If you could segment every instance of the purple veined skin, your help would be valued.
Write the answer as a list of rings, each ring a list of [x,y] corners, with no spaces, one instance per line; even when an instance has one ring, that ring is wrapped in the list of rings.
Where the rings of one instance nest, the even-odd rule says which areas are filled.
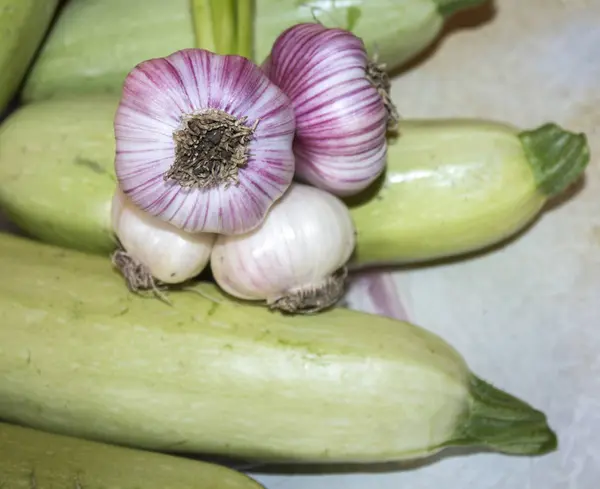
[[[389,271],[379,270],[373,271],[355,272],[350,277],[349,286],[344,299],[347,305],[352,309],[388,317],[402,321],[410,321],[409,315],[394,279],[393,273]]]
[[[246,233],[261,223],[272,204],[282,196],[292,182],[295,167],[292,146],[295,128],[295,118],[289,99],[255,64],[243,57],[230,55],[224,56],[200,49],[184,49],[163,58],[152,59],[139,64],[127,76],[114,123],[116,146],[115,168],[119,185],[132,202],[145,211],[189,232],[210,232],[226,234]],[[246,160],[231,171],[236,174],[224,180],[212,179],[210,184],[198,181],[181,183],[175,179],[169,180],[165,176],[175,163],[181,143],[175,140],[178,133],[185,135],[190,161],[198,155],[196,143],[204,144],[210,134],[214,135],[216,130],[210,126],[205,135],[192,140],[190,121],[205,116],[211,110],[230,118],[227,123],[233,132],[241,127],[246,131],[244,147],[240,150]],[[199,165],[192,170],[200,172]]]
[[[394,128],[397,115],[389,97],[389,80],[381,67],[369,61],[363,42],[351,32],[336,28],[328,28],[316,23],[305,23],[289,28],[278,37],[269,56],[262,65],[263,70],[291,99],[296,117],[297,133],[294,145],[296,160],[296,174],[301,180],[340,196],[354,195],[367,187],[384,171],[387,152],[386,135],[388,128]]]

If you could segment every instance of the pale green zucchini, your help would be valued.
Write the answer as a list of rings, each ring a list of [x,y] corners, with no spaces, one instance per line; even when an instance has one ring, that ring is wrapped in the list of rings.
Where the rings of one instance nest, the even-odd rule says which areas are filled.
[[[348,201],[358,232],[355,266],[424,261],[481,249],[501,241],[524,227],[536,217],[549,198],[559,194],[582,174],[589,161],[589,148],[584,135],[571,133],[553,125],[546,125],[536,130],[520,132],[516,128],[500,123],[466,120],[404,120],[401,126],[401,137],[389,145],[388,166],[385,177],[365,194]],[[118,98],[105,95],[39,102],[19,109],[0,128],[0,206],[21,227],[33,236],[57,245],[108,254],[115,247],[110,228],[110,207],[115,181],[113,164],[115,147],[112,124]]]
[[[180,452],[200,452],[269,462],[374,462],[427,456],[451,445],[473,445],[513,454],[541,454],[556,448],[556,438],[543,413],[482,381],[470,372],[462,357],[441,338],[412,324],[338,308],[315,316],[287,316],[227,299],[211,284],[200,284],[192,291],[169,292],[170,303],[129,293],[108,259],[0,234],[0,275],[11,278],[0,283],[0,418],[42,429],[97,440],[143,448]]]
[[[378,184],[363,195],[348,201],[358,232],[357,246],[354,261],[356,266],[418,262],[447,257],[482,249],[500,242],[521,230],[537,216],[549,199],[562,193],[581,176],[591,159],[586,135],[568,132],[554,124],[547,124],[530,131],[522,131],[510,125],[490,121],[454,120],[408,120],[402,122],[400,139],[389,144],[387,172]]]
[[[0,488],[5,489],[23,488],[106,489],[259,489],[263,487],[245,475],[218,465],[156,453],[115,446],[64,436],[0,422]]]
[[[0,207],[11,220],[27,233],[48,242],[89,251],[108,254],[116,246],[111,234],[110,215],[111,199],[116,183],[113,164],[115,151],[113,120],[117,102],[114,96],[99,95],[82,98],[75,101],[46,102],[23,107],[14,112],[0,127]]]
[[[17,90],[44,36],[52,18],[59,0],[0,0],[0,116]]]
[[[63,10],[26,83],[23,96],[26,101],[79,93],[102,92],[120,93],[125,75],[137,64],[147,59],[168,55],[177,50],[195,46],[194,31],[189,0],[70,0]],[[259,63],[267,56],[276,37],[286,28],[297,23],[318,20],[326,25],[350,29],[363,39],[371,53],[378,52],[379,60],[392,69],[418,54],[438,36],[447,16],[460,9],[479,4],[486,0],[354,0],[350,2],[335,0],[256,0],[256,11],[254,27],[255,58]]]

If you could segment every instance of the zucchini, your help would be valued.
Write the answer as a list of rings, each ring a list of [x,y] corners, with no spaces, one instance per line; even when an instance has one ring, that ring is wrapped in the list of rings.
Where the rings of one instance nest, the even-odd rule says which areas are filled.
[[[75,246],[81,250],[107,254],[115,248],[110,218],[111,200],[116,183],[113,164],[115,151],[113,120],[118,101],[114,96],[100,95],[71,101],[40,103],[18,109],[0,126],[0,206],[6,215],[26,233],[48,242],[65,246]]]
[[[258,489],[262,487],[247,476],[218,465],[161,454],[108,445],[50,433],[0,422],[0,485],[3,489],[26,488],[121,489],[244,489]]]
[[[190,0],[70,0],[65,6],[24,87],[23,99],[28,102],[56,96],[70,95],[76,93],[107,92],[120,93],[126,75],[135,65],[147,59],[168,55],[177,50],[194,46],[195,41]],[[426,48],[439,34],[444,24],[444,19],[457,10],[482,3],[486,0],[355,0],[348,2],[333,0],[255,0],[254,45],[254,58],[260,62],[267,56],[276,37],[286,28],[297,23],[317,20],[326,25],[350,29],[363,39],[369,51],[378,53],[378,59],[392,69],[400,65]]]
[[[14,95],[21,83],[24,76],[34,57],[51,21],[59,0],[0,0],[0,116]]]
[[[480,120],[454,119],[450,120],[405,120],[401,125],[401,137],[389,145],[387,172],[374,187],[362,195],[347,201],[358,232],[358,236],[354,259],[355,266],[413,263],[453,256],[486,248],[509,238],[532,222],[550,199],[562,193],[581,176],[590,160],[590,151],[585,135],[568,132],[554,124],[545,124],[534,130],[522,131],[508,124]]]
[[[591,157],[585,135],[571,133],[551,124],[524,133],[509,125],[488,121],[454,120],[404,120],[401,125],[401,137],[389,145],[387,170],[380,182],[363,194],[347,201],[358,232],[354,266],[425,261],[481,249],[501,241],[522,229],[538,215],[549,198],[558,195],[581,176]],[[53,244],[108,254],[115,247],[110,226],[110,207],[115,183],[113,117],[118,102],[116,97],[104,95],[41,102],[20,108],[0,128],[0,205],[14,222],[31,235]]]
[[[556,448],[556,438],[543,413],[472,375],[460,354],[439,337],[412,324],[338,308],[312,317],[275,314],[260,306],[242,304],[227,298],[212,284],[197,284],[193,290],[169,292],[168,303],[130,293],[108,259],[51,246],[0,233],[0,274],[11,279],[0,282],[0,419],[73,436],[160,451],[204,453],[264,462],[375,462],[423,457],[453,445],[481,446],[511,454],[543,454]]]

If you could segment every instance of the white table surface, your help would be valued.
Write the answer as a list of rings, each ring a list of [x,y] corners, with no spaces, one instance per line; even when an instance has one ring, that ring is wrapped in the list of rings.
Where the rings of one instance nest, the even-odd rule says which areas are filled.
[[[458,28],[449,33],[433,54],[394,80],[393,95],[404,117],[476,116],[509,121],[528,129],[550,120],[589,135],[593,156],[583,188],[567,202],[545,214],[526,234],[502,249],[468,261],[398,273],[395,277],[402,308],[411,320],[438,333],[460,350],[476,373],[544,410],[559,436],[560,450],[539,458],[515,458],[490,453],[441,458],[423,467],[378,473],[288,476],[253,474],[270,489],[600,489],[600,159],[600,0],[496,0],[496,16],[477,26]],[[460,21],[468,24],[488,16],[483,12]]]
[[[440,456],[420,467],[407,466],[382,472],[368,470],[347,474],[288,475],[251,473],[269,489],[598,489],[600,485],[600,167],[600,0],[496,0],[496,14],[490,17],[488,9],[456,18],[437,50],[394,80],[393,95],[404,117],[476,116],[509,121],[528,129],[550,120],[589,135],[593,158],[583,187],[571,199],[548,212],[522,237],[499,250],[466,261],[396,273],[394,277],[400,302],[397,313],[443,336],[463,354],[474,372],[545,411],[559,436],[560,450],[539,458],[517,458],[491,454]],[[354,293],[354,306],[370,310],[371,304]]]

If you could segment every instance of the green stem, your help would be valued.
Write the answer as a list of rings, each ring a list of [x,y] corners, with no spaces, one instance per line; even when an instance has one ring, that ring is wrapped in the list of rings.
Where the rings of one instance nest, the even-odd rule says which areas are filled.
[[[518,455],[539,455],[553,451],[557,448],[557,436],[549,426],[545,415],[519,399],[494,387],[486,382],[473,375],[471,381],[470,389],[472,401],[468,417],[449,445],[476,445],[486,447],[502,453]]]
[[[519,136],[534,174],[538,187],[547,197],[552,197],[561,193],[572,184],[581,177],[590,160],[590,150],[585,134],[579,134],[567,131],[555,124],[549,123],[530,131],[523,131]]]
[[[211,0],[190,0],[191,4],[192,15],[195,37],[195,47],[204,49],[215,52],[217,48],[215,43],[211,7]]]
[[[447,17],[461,10],[481,5],[487,2],[489,0],[434,0],[434,3],[438,6],[438,11],[442,16]]]
[[[255,0],[241,0],[237,2],[236,22],[237,40],[237,49],[236,54],[243,56],[249,59],[254,59],[254,26],[255,4]],[[262,62],[262,60],[257,61]]]
[[[235,13],[237,0],[210,0],[215,45],[216,49],[216,53],[224,55],[233,54],[236,48],[237,43],[236,36],[236,26]]]
[[[254,0],[191,0],[191,8],[194,27],[196,47],[206,49],[218,54],[225,55],[236,54],[252,59],[253,48],[254,8]]]

